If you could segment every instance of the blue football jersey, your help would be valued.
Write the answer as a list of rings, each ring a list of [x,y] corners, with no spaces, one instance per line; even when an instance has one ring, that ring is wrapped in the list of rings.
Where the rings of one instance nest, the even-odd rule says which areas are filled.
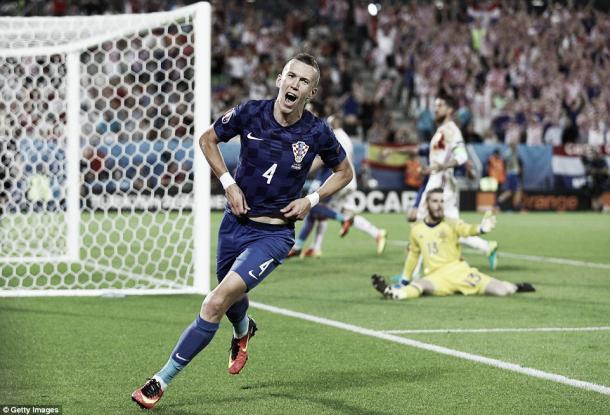
[[[233,108],[215,121],[214,128],[219,140],[225,142],[238,135],[240,136],[241,146],[238,165],[234,177],[238,185],[243,191],[250,209],[249,216],[281,216],[280,210],[299,197],[315,155],[320,155],[325,165],[331,168],[336,167],[346,156],[345,152],[327,123],[314,116],[305,110],[301,119],[291,126],[284,127],[277,122],[273,115],[274,99],[273,100],[249,101]]]

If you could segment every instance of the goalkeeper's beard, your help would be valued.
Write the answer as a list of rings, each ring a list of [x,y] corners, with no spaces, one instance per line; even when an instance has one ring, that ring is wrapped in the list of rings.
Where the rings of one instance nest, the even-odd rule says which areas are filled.
[[[438,223],[444,219],[444,208],[439,208],[436,213],[431,209],[428,210],[428,215],[430,222],[434,223]]]

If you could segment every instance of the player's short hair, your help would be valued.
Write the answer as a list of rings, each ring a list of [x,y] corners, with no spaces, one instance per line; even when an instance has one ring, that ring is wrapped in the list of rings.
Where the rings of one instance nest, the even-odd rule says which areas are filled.
[[[318,73],[320,73],[319,65],[318,64],[315,58],[311,55],[307,53],[299,53],[292,58],[293,59],[294,59],[304,63],[315,68]]]
[[[439,193],[442,195],[444,192],[443,188],[438,187],[429,190],[426,195],[426,201],[428,200],[431,194],[435,193]]]
[[[306,64],[314,68],[316,71],[318,75],[317,77],[316,84],[320,77],[320,69],[316,59],[311,55],[307,53],[302,52],[294,56],[291,60],[297,60]]]
[[[445,89],[441,89],[438,94],[437,98],[443,100],[446,104],[446,105],[454,110],[454,111],[458,109],[458,102],[456,98],[448,93]]]

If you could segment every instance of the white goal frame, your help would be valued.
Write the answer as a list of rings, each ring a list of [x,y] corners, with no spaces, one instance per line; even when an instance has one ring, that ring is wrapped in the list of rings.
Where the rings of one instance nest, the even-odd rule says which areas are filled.
[[[138,32],[151,27],[191,16],[194,36],[194,109],[193,113],[194,131],[193,140],[194,156],[193,163],[192,248],[192,263],[188,266],[192,271],[192,285],[186,286],[166,281],[163,288],[102,288],[98,289],[48,288],[38,289],[22,288],[8,289],[0,287],[0,297],[65,296],[91,296],[185,294],[207,294],[210,290],[210,168],[198,147],[198,139],[211,122],[211,5],[205,1],[172,11],[138,15],[120,15],[124,17],[130,16],[135,24],[124,25],[120,29],[83,39],[73,40],[63,44],[47,45],[28,45],[6,48],[6,42],[0,40],[0,58],[11,58],[60,55],[65,55],[66,79],[66,126],[65,130],[66,178],[65,212],[66,232],[66,254],[61,256],[37,257],[2,256],[0,252],[0,269],[8,263],[18,263],[22,264],[52,262],[79,263],[81,247],[80,169],[79,162],[81,158],[80,81],[80,53],[93,46]],[[31,18],[0,18],[0,33],[9,19],[37,19],[42,26],[43,22],[65,18],[35,17]],[[91,16],[77,19],[107,18],[111,16]],[[87,263],[82,266],[96,268],[95,264]]]

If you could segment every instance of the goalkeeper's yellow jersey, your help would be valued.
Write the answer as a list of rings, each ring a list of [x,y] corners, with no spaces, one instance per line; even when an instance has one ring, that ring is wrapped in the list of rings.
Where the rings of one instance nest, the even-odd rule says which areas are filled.
[[[409,252],[402,276],[410,277],[417,263],[420,253],[423,257],[423,263],[424,275],[427,275],[446,265],[461,259],[461,251],[459,243],[459,237],[466,236],[479,235],[479,226],[466,223],[460,220],[444,219],[434,226],[430,226],[423,221],[416,222],[411,228],[410,237]]]

